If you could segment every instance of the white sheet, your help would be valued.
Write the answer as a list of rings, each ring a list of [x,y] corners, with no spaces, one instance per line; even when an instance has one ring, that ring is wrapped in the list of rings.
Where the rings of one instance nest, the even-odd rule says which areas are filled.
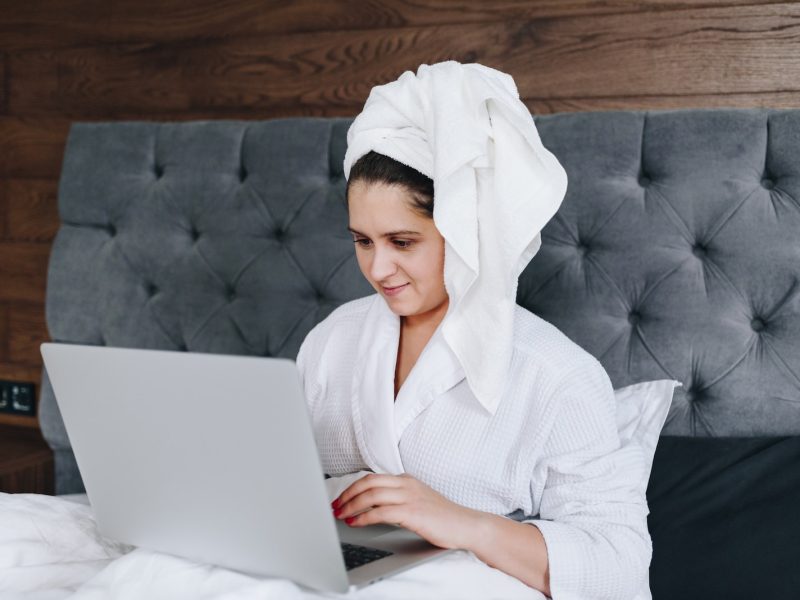
[[[69,498],[30,494],[0,494],[0,596],[5,600],[51,600],[140,599],[159,600],[204,599],[237,600],[347,598],[401,599],[414,598],[464,598],[545,599],[544,595],[510,576],[481,562],[470,552],[458,551],[366,587],[346,594],[323,594],[310,591],[284,579],[253,577],[226,569],[203,564],[110,541],[98,533],[90,507],[78,495]],[[329,492],[335,496],[347,480],[330,485]]]

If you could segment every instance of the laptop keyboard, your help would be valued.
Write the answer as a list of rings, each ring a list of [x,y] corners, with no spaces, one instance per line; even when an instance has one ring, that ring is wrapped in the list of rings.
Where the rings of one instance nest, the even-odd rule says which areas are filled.
[[[364,546],[345,543],[340,542],[345,562],[346,569],[350,570],[381,558],[392,555],[392,552]]]

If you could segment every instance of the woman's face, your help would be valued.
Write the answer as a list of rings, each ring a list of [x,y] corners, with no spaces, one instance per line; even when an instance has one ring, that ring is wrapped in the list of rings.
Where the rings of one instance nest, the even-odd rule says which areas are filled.
[[[378,293],[382,295],[393,312],[401,316],[422,315],[441,307],[448,299],[444,283],[444,239],[431,219],[412,209],[410,193],[404,186],[356,181],[351,185],[348,196],[349,216],[349,229],[353,235],[357,259],[362,273]]]

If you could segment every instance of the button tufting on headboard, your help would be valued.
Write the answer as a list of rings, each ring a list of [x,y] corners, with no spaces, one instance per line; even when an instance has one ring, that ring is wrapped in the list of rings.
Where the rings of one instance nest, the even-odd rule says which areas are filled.
[[[615,387],[650,379],[675,378],[692,391],[678,392],[664,428],[664,435],[719,436],[800,433],[800,110],[701,109],[696,110],[569,113],[533,116],[543,143],[562,162],[570,181],[559,214],[543,228],[541,249],[520,276],[517,301],[564,332],[601,361]],[[46,302],[47,325],[52,339],[94,344],[101,335],[115,345],[188,351],[229,353],[294,357],[307,332],[343,302],[375,293],[360,272],[348,234],[342,165],[351,118],[301,118],[237,121],[75,123],[70,130],[59,187],[60,227],[51,251]],[[48,380],[43,378],[39,416],[46,439],[56,450],[57,493],[82,489]],[[143,295],[143,284],[160,282],[157,295]],[[171,172],[161,185],[153,185],[153,174],[163,178],[165,164]],[[760,179],[775,192],[756,194]]]
[[[800,165],[792,155],[800,152],[800,110],[716,109],[637,113],[546,115],[536,119],[543,143],[559,158],[569,175],[568,191],[557,217],[544,226],[542,248],[521,275],[517,301],[557,326],[602,361],[616,387],[648,379],[673,378],[696,386],[689,398],[698,398],[697,378],[704,380],[700,402],[693,402],[690,412],[674,405],[665,424],[664,434],[710,436],[800,433],[800,229]],[[752,173],[763,173],[765,186],[777,189],[775,173],[780,173],[780,193],[766,196],[753,193]],[[581,252],[577,232],[587,232],[592,238],[592,261],[568,260]],[[760,317],[743,328],[741,318],[756,307]],[[640,186],[651,188],[645,196],[631,192],[631,175]],[[590,130],[593,143],[574,144]]]

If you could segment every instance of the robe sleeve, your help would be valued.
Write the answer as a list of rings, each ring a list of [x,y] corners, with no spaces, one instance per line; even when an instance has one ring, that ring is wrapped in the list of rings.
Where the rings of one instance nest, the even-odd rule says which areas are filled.
[[[305,337],[299,349],[295,361],[299,372],[305,399],[310,413],[313,414],[314,408],[323,391],[320,382],[321,364],[320,366],[321,350],[320,345],[321,327],[318,323]]]
[[[649,587],[649,567],[652,555],[652,542],[647,526],[648,508],[640,477],[645,466],[642,452],[634,444],[621,448],[616,422],[616,404],[612,384],[601,364],[594,359],[568,376],[556,391],[556,416],[538,467],[540,476],[533,479],[531,485],[534,498],[542,494],[538,519],[523,520],[539,528],[546,543],[549,565],[552,600],[632,599]],[[543,479],[544,489],[535,489]]]

